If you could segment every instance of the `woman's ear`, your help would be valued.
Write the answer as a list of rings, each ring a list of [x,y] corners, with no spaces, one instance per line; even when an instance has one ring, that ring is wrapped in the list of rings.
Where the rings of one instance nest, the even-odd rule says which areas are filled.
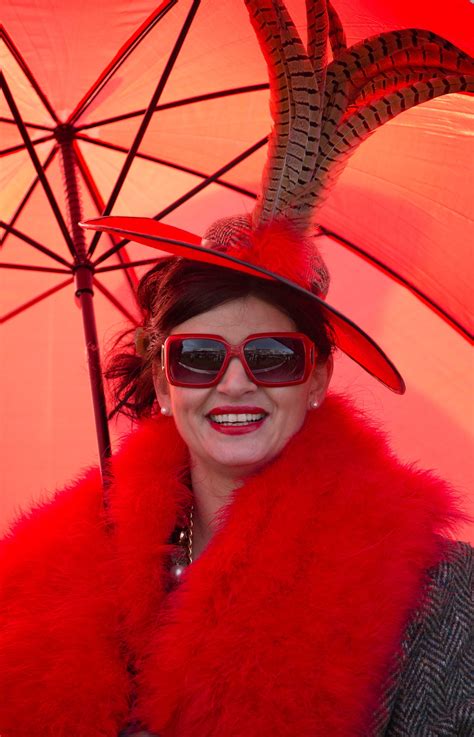
[[[315,409],[323,403],[329,386],[333,371],[334,364],[332,354],[322,363],[316,363],[311,380],[311,384],[309,398],[310,407]]]
[[[155,393],[159,405],[163,414],[171,414],[169,388],[164,372],[158,361],[154,361],[152,365],[152,374]]]

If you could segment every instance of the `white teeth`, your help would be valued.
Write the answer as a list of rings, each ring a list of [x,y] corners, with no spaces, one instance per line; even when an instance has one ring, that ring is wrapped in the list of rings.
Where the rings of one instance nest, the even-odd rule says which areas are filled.
[[[265,413],[254,414],[242,413],[237,414],[213,414],[209,415],[210,419],[218,424],[243,425],[262,420],[266,416]]]

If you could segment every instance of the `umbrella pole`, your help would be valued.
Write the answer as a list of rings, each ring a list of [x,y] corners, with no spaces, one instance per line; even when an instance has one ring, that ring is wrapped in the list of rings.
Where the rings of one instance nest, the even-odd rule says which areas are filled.
[[[93,287],[93,272],[86,266],[78,266],[75,273],[76,283],[76,294],[81,308],[87,353],[90,383],[91,389],[102,477],[105,491],[108,477],[107,472],[107,460],[111,454],[111,447],[101,366],[93,299],[94,294]]]
[[[74,129],[72,125],[65,124],[58,127],[55,133],[61,153],[63,168],[67,207],[75,255],[74,267],[76,290],[75,294],[81,308],[85,340],[87,351],[88,365],[99,453],[100,466],[104,491],[104,506],[108,508],[108,497],[107,490],[109,482],[108,461],[111,454],[111,447],[102,374],[93,300],[94,294],[94,267],[87,252],[84,232],[78,223],[82,220],[81,206],[77,175],[77,166],[73,147]]]

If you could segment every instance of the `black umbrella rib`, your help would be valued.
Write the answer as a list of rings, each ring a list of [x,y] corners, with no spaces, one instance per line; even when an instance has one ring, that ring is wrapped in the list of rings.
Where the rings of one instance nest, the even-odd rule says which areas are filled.
[[[38,176],[60,228],[69,250],[74,257],[75,255],[75,249],[69,232],[53,192],[46,177],[33,145],[31,141],[4,75],[0,71],[0,86],[3,90],[8,105],[16,122]]]
[[[320,226],[320,234],[329,236],[360,256],[396,281],[404,286],[414,294],[432,310],[438,314],[452,327],[458,331],[462,336],[470,341],[473,341],[473,335],[457,320],[410,281],[372,255],[361,247],[356,245],[350,241],[324,226]]]
[[[17,145],[10,147],[6,149],[0,150],[0,156],[4,156],[12,154],[21,151],[25,150],[27,148],[26,144],[17,144]],[[51,134],[31,141],[32,145],[35,146],[42,143],[53,140],[55,136]]]
[[[186,38],[188,34],[197,11],[200,4],[200,0],[194,0],[175,43],[147,109],[122,168],[104,211],[102,215],[109,215],[117,199],[129,170],[150,122],[155,108],[165,87]],[[99,231],[94,234],[89,251],[89,255],[93,253],[102,234]]]
[[[209,175],[198,170],[147,154],[137,152],[136,157],[145,160],[162,165],[162,166],[183,172],[204,179],[208,179]],[[79,135],[75,137],[81,141],[123,153],[127,153],[128,149],[122,146],[90,137],[86,135]],[[226,181],[216,179],[216,183],[225,188],[231,189],[236,192],[250,197],[254,197],[254,193],[247,189]]]
[[[183,204],[221,176],[250,156],[268,142],[268,136],[266,136],[247,149],[207,178],[205,180],[182,196],[173,203],[156,215],[152,219],[159,220]],[[102,262],[118,251],[128,243],[131,239],[124,239],[112,248],[102,254],[94,263],[95,266]],[[257,198],[256,193],[252,197]]]
[[[103,88],[120,68],[129,56],[155,26],[176,4],[178,0],[165,0],[146,20],[128,40],[104,70],[96,81],[78,104],[69,117],[68,123],[73,125],[86,110],[97,96]]]
[[[18,206],[10,222],[7,226],[3,225],[5,232],[0,238],[0,246],[2,246],[6,239],[11,229],[14,225],[35,189],[39,181],[39,177],[36,177],[31,184]],[[56,146],[51,150],[42,167],[45,172],[54,158],[58,150]]]
[[[104,273],[110,271],[127,269],[145,265],[156,264],[159,258],[150,258],[136,261],[132,261],[124,263],[112,265],[95,269],[95,273]]]
[[[40,294],[31,300],[16,308],[12,311],[0,317],[0,323],[5,322],[50,296],[55,293],[61,290],[72,283],[75,279],[71,277],[52,288]]]
[[[159,112],[180,107],[230,96],[234,96],[251,92],[269,90],[269,83],[260,83],[262,84],[249,85],[212,92],[181,99],[162,104],[156,105],[154,112]],[[147,109],[143,109],[132,111],[86,124],[77,126],[76,130],[81,131],[100,126],[106,125],[144,115]]]
[[[52,259],[62,264],[72,271],[73,265],[71,264],[58,254],[48,248],[29,236],[18,230],[12,226],[0,220],[0,225],[6,232],[10,233]]]
[[[25,75],[35,90],[46,109],[52,118],[56,123],[60,122],[55,112],[46,95],[39,85],[36,79],[19,51],[4,27],[0,27],[0,38],[2,38]]]
[[[6,263],[0,262],[0,268],[3,268],[17,270],[22,270],[38,272],[56,273],[60,273],[67,274],[72,273],[67,269],[62,269],[50,267],[43,267],[28,265],[20,264]]]
[[[160,220],[169,214],[190,199],[219,178],[258,150],[268,142],[268,136],[266,136],[247,149],[200,183],[165,208],[153,218],[156,220]],[[251,192],[251,196],[256,199],[257,195]]]
[[[139,322],[122,304],[100,281],[94,278],[94,284],[101,293],[134,325],[138,326]]]
[[[24,121],[25,127],[37,130],[46,131],[52,133],[55,131],[52,127],[38,124],[35,124],[30,122]],[[8,118],[0,116],[0,122],[13,125],[16,125],[16,121],[12,118]]]

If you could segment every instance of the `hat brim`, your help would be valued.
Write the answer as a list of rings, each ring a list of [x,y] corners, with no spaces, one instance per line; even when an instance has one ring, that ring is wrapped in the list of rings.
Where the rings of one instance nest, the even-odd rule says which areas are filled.
[[[396,367],[376,342],[351,320],[309,290],[277,273],[234,257],[226,253],[218,252],[202,246],[200,237],[181,229],[145,217],[106,216],[87,220],[80,224],[83,228],[118,235],[128,239],[180,257],[216,265],[285,284],[304,295],[313,303],[318,304],[332,328],[335,342],[340,349],[369,373],[394,392],[400,394],[405,393],[405,382]]]

